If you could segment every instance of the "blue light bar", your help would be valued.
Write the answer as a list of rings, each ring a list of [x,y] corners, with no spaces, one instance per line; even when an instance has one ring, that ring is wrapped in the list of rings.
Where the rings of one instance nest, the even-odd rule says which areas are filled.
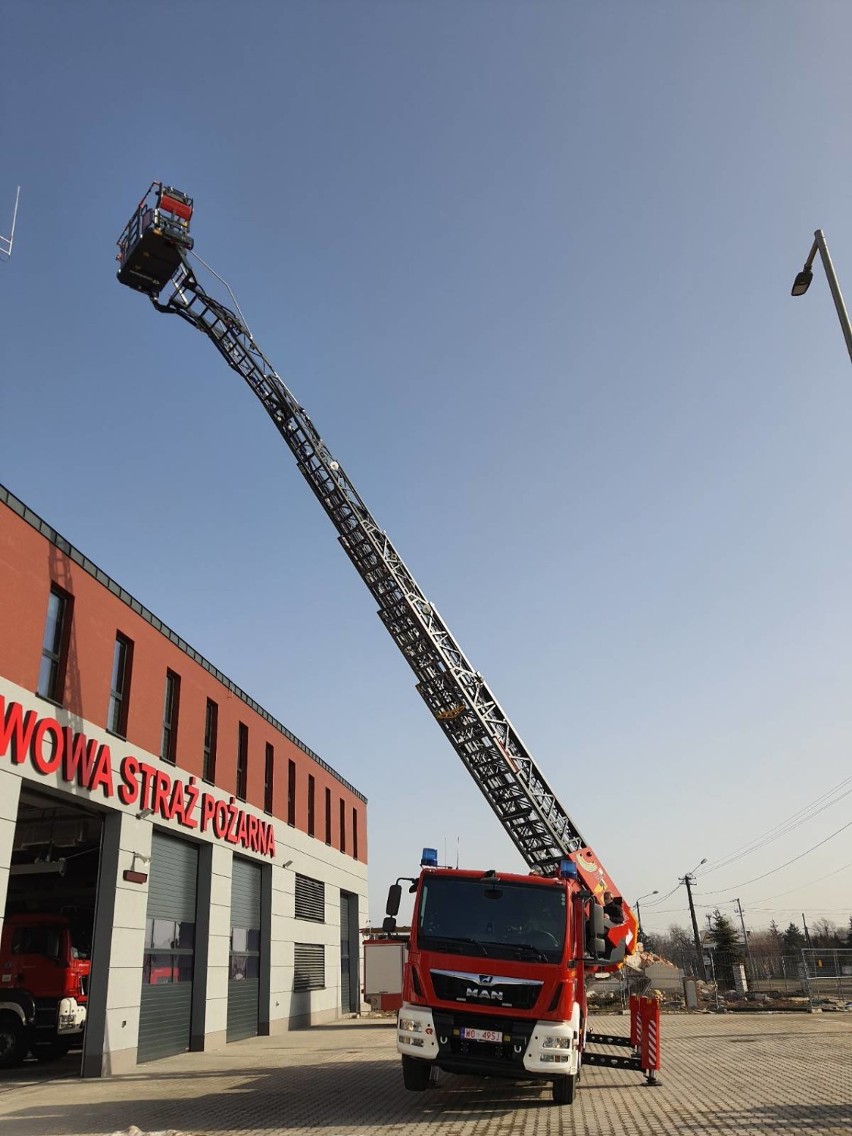
[[[433,848],[425,848],[424,847],[420,863],[420,867],[438,867],[438,861],[437,850]]]
[[[559,878],[564,879],[578,879],[578,871],[576,863],[569,859],[561,859],[559,869]]]

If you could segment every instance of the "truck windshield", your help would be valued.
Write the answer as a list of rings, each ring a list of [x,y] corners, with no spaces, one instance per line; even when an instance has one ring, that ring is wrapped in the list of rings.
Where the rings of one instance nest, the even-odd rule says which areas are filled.
[[[416,920],[418,946],[422,949],[491,957],[557,962],[563,958],[567,923],[565,891],[560,887],[436,875],[427,877],[423,884]]]

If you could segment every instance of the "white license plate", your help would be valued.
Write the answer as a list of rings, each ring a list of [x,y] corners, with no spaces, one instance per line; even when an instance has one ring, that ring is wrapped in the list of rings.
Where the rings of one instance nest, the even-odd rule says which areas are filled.
[[[502,1034],[500,1031],[470,1028],[462,1028],[459,1033],[463,1039],[483,1042],[498,1043],[502,1041]]]

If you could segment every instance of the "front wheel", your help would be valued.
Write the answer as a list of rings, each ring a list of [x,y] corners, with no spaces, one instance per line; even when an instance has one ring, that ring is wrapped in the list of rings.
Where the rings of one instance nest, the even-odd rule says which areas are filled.
[[[9,1013],[0,1015],[0,1069],[10,1068],[20,1064],[26,1055],[27,1045],[24,1028],[21,1022]]]
[[[402,1060],[403,1081],[405,1088],[410,1091],[425,1091],[429,1083],[431,1070],[431,1063],[404,1056]]]
[[[558,1105],[568,1105],[573,1104],[576,1092],[577,1083],[579,1078],[579,1074],[572,1074],[562,1076],[554,1080],[552,1092],[553,1094],[553,1102]]]

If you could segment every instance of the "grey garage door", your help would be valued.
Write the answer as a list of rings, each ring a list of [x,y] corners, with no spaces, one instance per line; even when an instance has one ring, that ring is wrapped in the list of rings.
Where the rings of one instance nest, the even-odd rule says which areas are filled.
[[[227,1041],[234,1041],[257,1035],[259,1018],[259,984],[261,917],[261,866],[235,856],[232,869],[230,961],[227,1020]]]
[[[198,855],[196,847],[190,843],[154,833],[150,866],[143,976],[137,1061],[143,1062],[186,1051],[190,1043],[192,992],[194,962]]]
[[[359,950],[360,938],[358,928],[358,895],[341,891],[340,925],[341,961],[341,1009],[344,1014],[357,1012],[360,1004],[359,985]]]

